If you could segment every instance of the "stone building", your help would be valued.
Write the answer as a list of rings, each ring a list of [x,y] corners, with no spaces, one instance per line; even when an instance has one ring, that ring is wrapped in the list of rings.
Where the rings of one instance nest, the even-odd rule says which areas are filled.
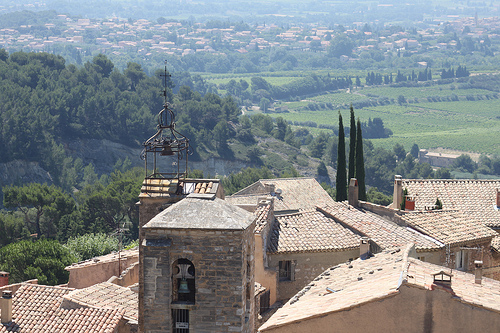
[[[438,217],[427,219],[431,211],[437,211],[435,204],[438,198],[442,204],[441,216],[447,225],[441,228],[453,230],[455,240],[460,240],[460,237],[468,237],[468,244],[459,244],[450,250],[451,263],[458,267],[467,259],[463,267],[470,270],[473,266],[474,258],[477,254],[477,249],[482,248],[484,259],[484,269],[485,275],[496,279],[500,279],[500,231],[500,180],[447,179],[403,179],[400,175],[395,175],[394,192],[392,208],[401,216],[404,222],[418,224],[434,230],[442,224],[432,223]],[[479,226],[485,226],[497,232],[489,243],[486,236],[481,241],[478,236],[474,242],[470,237],[475,234],[485,236],[483,231],[478,230]],[[405,203],[404,212],[398,209]],[[403,194],[405,188],[408,193],[404,198]],[[449,214],[458,215],[450,219]],[[468,226],[463,223],[474,224]],[[427,214],[418,214],[426,211]]]
[[[481,262],[476,262],[477,268],[474,275],[418,260],[411,246],[401,249],[387,249],[372,257],[334,266],[326,270],[274,314],[264,325],[259,328],[259,332],[266,333],[332,332],[332,328],[340,332],[500,332],[500,281],[482,277]]]
[[[418,159],[420,163],[427,163],[435,167],[450,167],[460,155],[431,152],[424,149],[420,149],[418,155]]]
[[[213,194],[193,194],[172,205],[153,218],[141,228],[139,292],[139,332],[254,332],[254,242],[255,216],[218,198]]]

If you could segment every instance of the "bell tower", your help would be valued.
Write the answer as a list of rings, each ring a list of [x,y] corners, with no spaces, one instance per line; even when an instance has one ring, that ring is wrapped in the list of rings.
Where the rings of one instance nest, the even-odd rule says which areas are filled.
[[[144,149],[141,155],[145,162],[145,177],[139,197],[139,332],[159,332],[178,333],[201,332],[254,332],[254,241],[255,215],[224,201],[223,189],[218,179],[187,179],[187,160],[189,153],[189,140],[175,129],[175,116],[167,100],[167,71],[165,66],[165,101],[163,109],[159,112],[157,130],[155,134],[144,142]],[[174,159],[172,164],[160,162]]]
[[[192,194],[186,198],[172,205],[156,216],[143,226],[141,232],[142,244],[140,253],[141,279],[139,298],[139,332],[166,332],[177,333],[200,332],[254,332],[254,240],[255,216],[212,195]]]

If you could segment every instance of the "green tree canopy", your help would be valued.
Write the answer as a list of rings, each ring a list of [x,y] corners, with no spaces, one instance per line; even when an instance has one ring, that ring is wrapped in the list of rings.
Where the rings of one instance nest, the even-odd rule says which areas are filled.
[[[342,55],[350,56],[355,45],[355,43],[348,37],[344,34],[338,34],[337,36],[330,41],[330,45],[328,49],[328,55],[332,57],[338,58]]]
[[[16,209],[20,211],[24,214],[27,226],[31,231],[36,232],[38,237],[44,235],[49,238],[54,236],[57,232],[57,225],[62,216],[70,214],[76,209],[76,205],[73,199],[59,188],[53,185],[32,183],[21,187],[15,186],[4,188],[4,207],[11,209]]]
[[[112,252],[118,250],[118,246],[119,240],[115,237],[111,237],[105,234],[101,233],[97,234],[90,233],[78,237],[70,238],[66,244],[65,247],[69,249],[72,255],[80,261],[86,260],[94,257],[104,255]]]
[[[70,252],[70,251],[58,242],[54,240],[41,239],[36,241],[31,241],[25,240],[10,244],[0,249],[0,269],[10,273],[10,283],[16,283],[32,279],[38,279],[39,284],[57,285],[68,282],[69,273],[65,268],[78,260]]]

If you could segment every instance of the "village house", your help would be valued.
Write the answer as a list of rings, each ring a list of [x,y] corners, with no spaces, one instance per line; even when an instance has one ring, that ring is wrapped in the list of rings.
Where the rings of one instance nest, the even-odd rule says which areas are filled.
[[[446,154],[442,153],[430,152],[425,149],[420,149],[418,155],[418,159],[420,163],[427,163],[432,166],[437,167],[450,167],[455,161],[459,156],[455,154]]]
[[[130,333],[137,332],[137,324],[136,320],[137,314],[126,310],[126,306],[123,305],[123,294],[116,294],[114,303],[110,303],[106,300],[100,301],[103,297],[109,299],[109,289],[105,293],[91,294],[87,293],[87,302],[74,302],[71,295],[75,290],[71,288],[54,286],[37,285],[36,280],[13,285],[9,285],[1,288],[2,297],[0,301],[0,315],[1,319],[0,332],[90,332],[97,332],[104,333],[111,332]],[[136,294],[128,289],[128,295]]]
[[[391,208],[397,210],[405,203],[405,211],[400,211],[399,215],[408,223],[425,224],[428,230],[436,230],[432,218],[428,222],[425,214],[413,215],[408,212],[422,212],[436,209],[435,205],[438,198],[441,203],[443,211],[456,211],[456,213],[440,213],[445,222],[444,230],[454,228],[459,233],[463,233],[466,238],[471,236],[470,230],[479,235],[486,236],[485,232],[478,229],[479,224],[497,232],[500,231],[500,180],[438,179],[428,179],[424,180],[404,179],[400,176],[395,176],[393,201]],[[484,257],[485,265],[484,270],[486,275],[496,279],[500,279],[500,236],[494,232],[490,243],[487,237],[479,237],[473,242],[471,238],[468,245],[461,245],[449,250],[451,259],[456,267],[461,267],[466,270],[471,269],[473,261],[469,256],[473,259],[480,247]],[[403,197],[404,189],[408,194]],[[466,227],[463,221],[469,221]],[[445,214],[453,214],[447,218]],[[457,214],[463,217],[456,217]]]
[[[477,261],[475,275],[418,260],[412,244],[404,248],[389,249],[365,259],[361,259],[331,267],[293,297],[264,324],[258,330],[263,333],[293,332],[331,332],[333,327],[338,332],[467,332],[496,331],[500,330],[500,282],[482,276],[482,263]]]

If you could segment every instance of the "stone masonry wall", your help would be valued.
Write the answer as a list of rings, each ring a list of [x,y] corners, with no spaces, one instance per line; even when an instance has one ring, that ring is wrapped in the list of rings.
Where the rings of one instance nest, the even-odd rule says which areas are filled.
[[[239,231],[152,229],[143,230],[141,260],[143,267],[141,279],[143,283],[140,287],[140,313],[142,317],[139,324],[141,332],[172,332],[171,309],[180,305],[171,303],[172,277],[172,264],[181,257],[190,260],[195,267],[195,285],[196,291],[195,304],[182,306],[190,309],[190,331],[197,332],[252,332],[254,319],[253,298],[254,278],[254,258],[253,223],[248,229]],[[150,239],[164,240],[158,242],[159,246],[145,246]],[[250,297],[247,302],[247,288],[250,292]]]
[[[275,269],[277,273],[279,269],[279,261],[286,260],[292,260],[295,264],[295,272],[293,281],[278,281],[278,299],[282,301],[288,300],[303,288],[320,274],[324,272],[328,268],[355,258],[359,257],[360,249],[355,249],[349,251],[327,252],[298,253],[282,254],[268,254],[269,262],[269,267]]]

